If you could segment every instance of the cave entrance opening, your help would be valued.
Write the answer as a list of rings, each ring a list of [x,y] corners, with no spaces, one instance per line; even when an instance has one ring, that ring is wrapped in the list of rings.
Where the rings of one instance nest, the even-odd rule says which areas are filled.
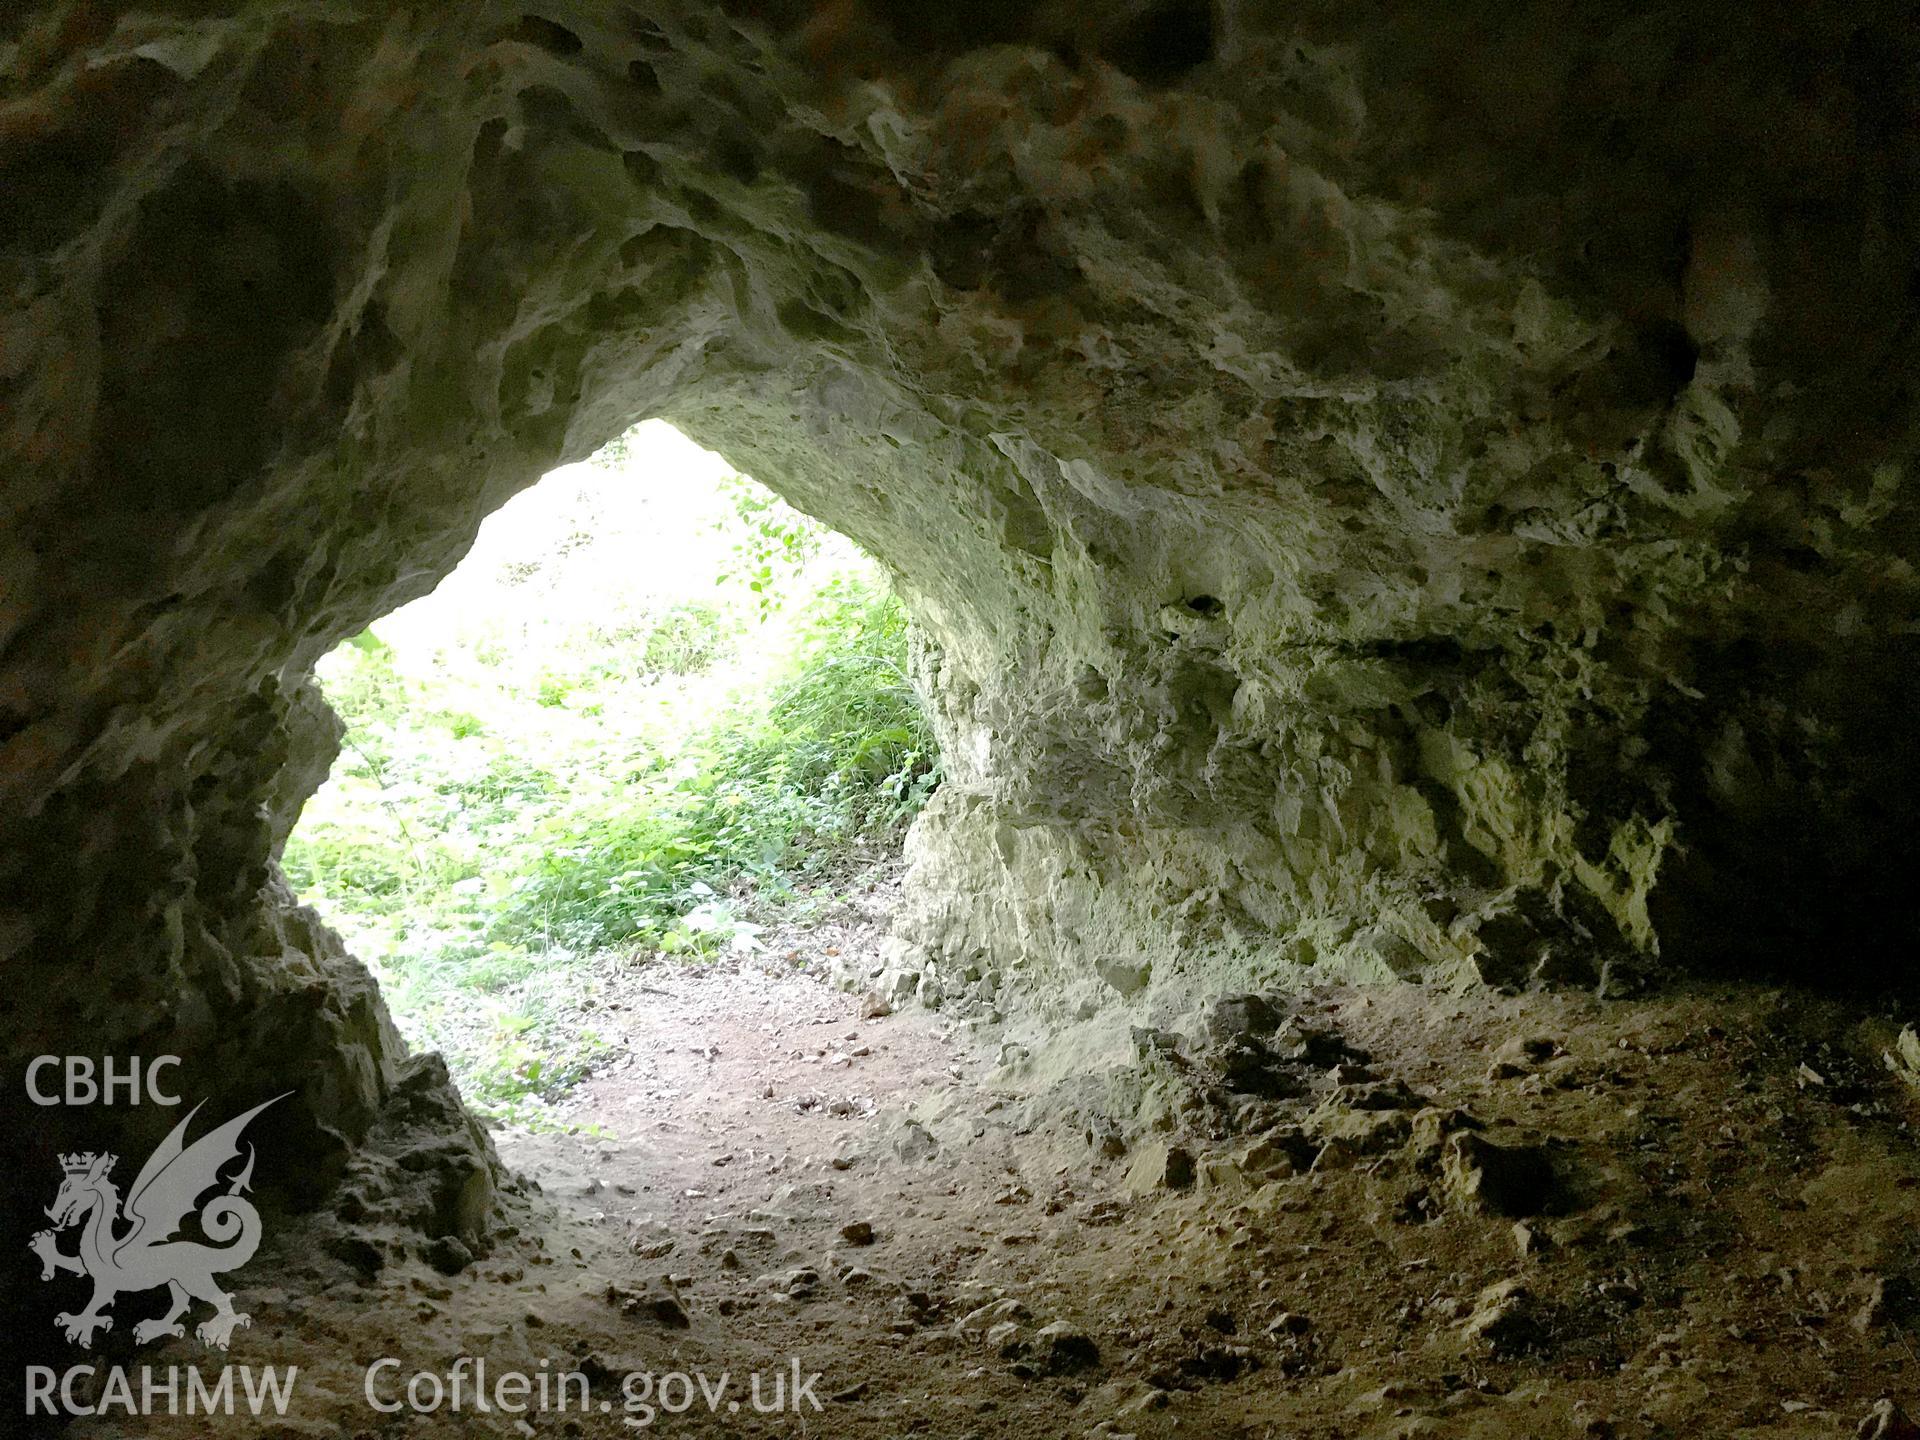
[[[889,872],[907,824],[939,782],[938,753],[909,671],[907,618],[878,562],[659,420],[623,433],[589,460],[551,473],[487,519],[466,559],[439,587],[342,644],[317,667],[321,688],[346,726],[339,758],[290,838],[282,860],[290,881],[375,971],[409,1043],[442,1051],[469,1101],[498,1120],[539,1123],[579,1080],[618,1053],[620,1028],[600,1014],[608,968],[762,953]],[[794,965],[822,963],[800,947]]]

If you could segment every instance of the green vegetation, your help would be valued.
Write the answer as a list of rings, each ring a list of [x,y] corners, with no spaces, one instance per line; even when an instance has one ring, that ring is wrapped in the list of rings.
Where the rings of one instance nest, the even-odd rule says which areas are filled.
[[[906,671],[907,620],[872,561],[746,481],[722,486],[716,519],[701,534],[718,548],[724,583],[701,598],[623,595],[615,572],[635,569],[631,538],[572,527],[542,555],[509,557],[482,588],[446,598],[455,616],[411,646],[364,633],[326,659],[321,684],[349,727],[342,756],[289,843],[283,863],[292,882],[378,971],[408,1037],[443,1050],[471,1100],[500,1118],[539,1121],[546,1104],[607,1050],[594,1028],[593,977],[599,967],[754,946],[756,931],[892,845],[939,780],[938,754]],[[568,577],[608,548],[618,563],[605,566],[586,615]],[[688,536],[656,534],[653,543],[686,546]]]

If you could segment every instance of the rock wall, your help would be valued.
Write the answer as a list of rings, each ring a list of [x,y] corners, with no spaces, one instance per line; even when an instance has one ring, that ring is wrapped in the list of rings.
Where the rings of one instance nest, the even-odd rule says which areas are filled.
[[[40,1051],[185,1053],[193,1087],[234,1100],[293,1087],[287,1118],[344,1157],[394,1092],[399,1049],[368,978],[278,884],[272,854],[332,743],[305,677],[330,645],[437,582],[505,496],[647,415],[663,415],[885,558],[914,604],[952,777],[914,835],[915,888],[887,980],[931,998],[1003,994],[1060,1015],[1141,993],[1175,999],[1305,964],[1376,977],[1627,980],[1653,959],[1797,962],[1894,984],[1912,915],[1902,854],[1915,794],[1914,349],[1920,42],[1896,5],[1267,4],[1257,0],[921,5],[886,0],[380,5],[68,1],[0,16],[0,437],[0,941],[9,1072]],[[33,1114],[29,1159],[68,1141],[63,1118]]]

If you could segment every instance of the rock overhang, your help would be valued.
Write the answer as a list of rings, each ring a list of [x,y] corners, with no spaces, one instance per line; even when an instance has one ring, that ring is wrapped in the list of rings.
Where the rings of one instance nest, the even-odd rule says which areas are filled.
[[[1912,931],[1900,857],[1914,777],[1913,238],[1913,32],[1893,6],[1799,6],[1770,29],[1736,6],[1582,14],[1569,7],[980,6],[571,4],[384,14],[344,8],[31,6],[1,24],[5,318],[4,870],[9,1056],[65,1045],[178,1044],[237,1096],[300,1072],[299,1116],[347,1154],[389,1102],[402,1062],[371,982],[277,882],[272,855],[333,742],[306,675],[325,648],[438,580],[505,496],[648,414],[667,417],[886,560],[923,623],[921,662],[951,777],[913,839],[916,884],[885,979],[935,1002],[1168,1005],[1304,966],[1378,979],[1597,980],[1770,942],[1790,960],[1838,924],[1879,943]],[[1872,949],[1837,969],[1875,985],[1902,974]]]

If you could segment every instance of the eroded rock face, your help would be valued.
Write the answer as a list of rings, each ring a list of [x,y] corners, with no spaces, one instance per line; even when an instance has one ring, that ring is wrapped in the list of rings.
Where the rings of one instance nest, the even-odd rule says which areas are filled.
[[[1649,7],[1203,4],[568,3],[531,6],[26,5],[0,18],[0,412],[6,449],[0,604],[6,1051],[182,1052],[204,1092],[299,1091],[286,1113],[345,1153],[388,1103],[398,1048],[370,981],[277,883],[272,855],[332,743],[305,677],[330,645],[437,582],[506,495],[648,414],[664,416],[884,557],[912,598],[952,777],[913,837],[917,884],[889,981],[929,998],[1010,993],[1055,1009],[1210,992],[1297,963],[1371,977],[1587,978],[1769,937],[1794,946],[1844,915],[1884,917],[1896,895],[1915,775],[1912,391],[1918,46],[1891,5]],[[42,1112],[32,1142],[48,1152],[69,1133]]]

